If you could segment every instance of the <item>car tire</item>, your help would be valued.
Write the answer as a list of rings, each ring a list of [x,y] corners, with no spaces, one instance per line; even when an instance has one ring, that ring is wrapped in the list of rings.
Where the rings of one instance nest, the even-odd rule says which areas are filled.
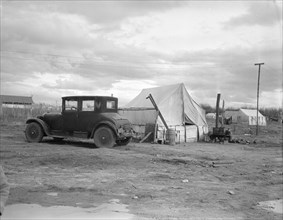
[[[95,143],[96,147],[103,148],[110,148],[114,147],[115,143],[115,137],[113,132],[109,127],[105,126],[100,126],[100,127],[96,129],[93,139],[94,139],[94,145]]]
[[[34,122],[27,124],[25,131],[25,135],[28,142],[41,142],[44,135],[43,129],[42,128],[38,123]]]

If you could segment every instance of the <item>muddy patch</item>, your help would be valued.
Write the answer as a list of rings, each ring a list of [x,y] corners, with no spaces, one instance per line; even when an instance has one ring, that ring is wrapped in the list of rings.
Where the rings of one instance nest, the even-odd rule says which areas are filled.
[[[89,208],[85,208],[68,206],[56,206],[44,207],[40,205],[36,204],[15,204],[7,206],[3,215],[1,219],[3,220],[14,219],[37,219],[35,220],[42,219],[54,220],[61,219],[125,219],[125,220],[134,218],[134,215],[129,213],[127,205],[121,204],[118,199],[113,199],[106,203],[105,203],[96,207]]]
[[[262,208],[266,210],[281,214],[283,214],[282,208],[283,209],[282,199],[279,200],[266,201],[260,202],[258,203],[258,207]]]

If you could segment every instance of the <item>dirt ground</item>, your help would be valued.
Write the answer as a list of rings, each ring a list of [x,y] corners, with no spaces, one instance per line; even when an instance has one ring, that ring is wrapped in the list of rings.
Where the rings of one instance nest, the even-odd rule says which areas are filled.
[[[264,201],[282,199],[282,125],[279,124],[276,132],[270,131],[264,133],[256,144],[206,143],[189,143],[172,146],[146,143],[131,143],[126,146],[110,149],[94,148],[91,140],[86,141],[70,139],[57,142],[49,138],[44,139],[43,143],[26,143],[24,135],[24,123],[1,123],[1,137],[0,160],[11,185],[10,194],[7,205],[22,203],[27,204],[39,204],[43,206],[52,206],[56,205],[85,207],[86,208],[100,205],[112,199],[118,199],[124,204],[128,205],[129,211],[139,218],[154,219],[282,219],[282,215],[271,211],[265,210],[257,206],[259,202]],[[58,196],[49,196],[54,192]]]

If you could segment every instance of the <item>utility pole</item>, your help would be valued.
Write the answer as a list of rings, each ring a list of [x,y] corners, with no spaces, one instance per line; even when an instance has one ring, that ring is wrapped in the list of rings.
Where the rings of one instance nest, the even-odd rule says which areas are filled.
[[[257,92],[257,122],[256,135],[258,135],[259,131],[258,119],[259,103],[259,91],[260,77],[260,73],[261,65],[264,65],[264,63],[256,63],[253,65],[257,65],[259,66],[258,71],[258,77]]]

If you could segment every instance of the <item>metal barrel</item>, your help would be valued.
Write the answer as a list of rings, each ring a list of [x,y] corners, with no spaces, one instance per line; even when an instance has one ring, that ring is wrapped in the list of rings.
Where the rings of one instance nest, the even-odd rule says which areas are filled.
[[[171,145],[175,145],[175,140],[176,134],[174,129],[170,129],[170,128],[165,132],[167,133],[166,137],[167,135],[167,140],[170,146]]]

